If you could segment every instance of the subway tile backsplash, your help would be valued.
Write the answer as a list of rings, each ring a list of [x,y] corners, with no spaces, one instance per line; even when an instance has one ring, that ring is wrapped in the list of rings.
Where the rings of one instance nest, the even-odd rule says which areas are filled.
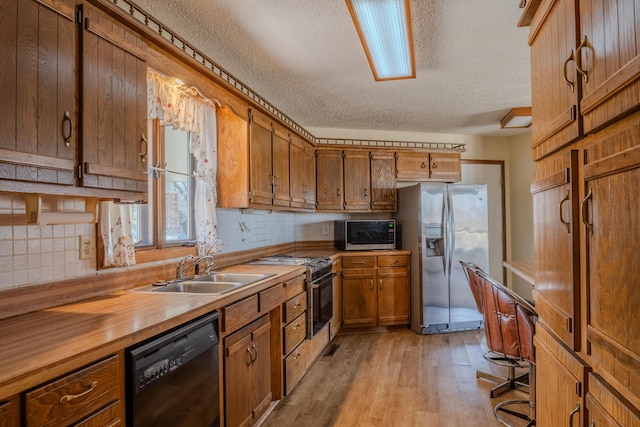
[[[89,260],[79,260],[79,235],[92,235],[94,255],[96,250],[96,224],[86,224],[48,225],[44,226],[26,225],[24,199],[18,195],[0,194],[0,290],[45,282],[95,275],[97,271],[95,255]],[[219,236],[223,243],[222,252],[229,253],[295,241],[322,240],[333,240],[333,220],[351,217],[343,214],[278,212],[262,210],[218,209],[217,213]],[[85,210],[84,200],[80,198],[46,197],[43,201],[43,210],[71,212],[81,212]],[[367,215],[358,217],[371,217]]]

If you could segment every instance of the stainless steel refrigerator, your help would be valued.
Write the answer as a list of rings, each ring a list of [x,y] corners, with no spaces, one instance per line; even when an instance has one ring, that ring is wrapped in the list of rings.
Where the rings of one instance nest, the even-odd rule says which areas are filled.
[[[398,189],[398,210],[395,218],[402,231],[402,248],[411,250],[411,329],[419,333],[426,334],[478,328],[482,327],[482,315],[477,311],[476,304],[459,260],[471,261],[488,272],[489,257],[487,185],[483,184],[459,184],[421,183]]]

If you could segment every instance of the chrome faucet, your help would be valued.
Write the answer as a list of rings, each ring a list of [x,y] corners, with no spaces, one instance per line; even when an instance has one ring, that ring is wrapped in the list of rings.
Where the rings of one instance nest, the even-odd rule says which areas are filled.
[[[185,257],[184,257],[179,263],[176,269],[176,278],[179,279],[183,278],[185,269],[184,266],[186,261],[190,259],[195,258],[194,255],[189,255]]]
[[[180,279],[184,278],[184,272],[189,269],[194,268],[194,276],[198,276],[200,268],[200,261],[207,260],[205,267],[205,273],[208,274],[210,273],[212,268],[215,268],[215,264],[213,261],[213,255],[207,255],[196,257],[193,255],[189,255],[181,259],[176,269],[176,278]],[[185,263],[190,259],[195,259],[189,266],[185,267]]]
[[[193,263],[194,268],[194,272],[196,276],[199,274],[200,266],[200,262],[204,260],[208,260],[205,264],[205,273],[203,274],[210,274],[211,270],[215,268],[215,264],[213,260],[213,256],[211,255],[205,255],[198,257]]]

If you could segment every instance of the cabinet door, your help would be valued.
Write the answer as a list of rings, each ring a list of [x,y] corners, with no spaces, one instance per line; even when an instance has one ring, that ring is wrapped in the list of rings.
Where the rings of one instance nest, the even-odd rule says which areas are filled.
[[[271,122],[267,117],[251,110],[250,117],[250,166],[249,170],[250,178],[250,203],[272,205],[273,199],[272,151],[272,135],[273,131]]]
[[[357,151],[345,150],[343,155],[344,179],[344,210],[370,210],[370,195],[371,191],[370,184],[370,172],[369,153],[366,151]]]
[[[580,102],[580,109],[584,121],[583,123],[585,134],[637,107],[640,101],[640,45],[640,28],[639,24],[640,0],[618,0],[614,2],[606,0],[580,0],[580,27],[582,31],[580,54],[580,64],[585,73],[582,79],[582,98]]]
[[[456,182],[461,180],[461,161],[459,153],[444,153],[437,152],[433,153],[429,153],[429,179],[444,182]]]
[[[585,148],[584,162],[585,198],[583,203],[582,216],[586,234],[587,274],[586,352],[594,369],[619,391],[640,407],[640,371],[636,362],[640,359],[640,318],[637,314],[637,309],[640,305],[640,293],[638,289],[640,241],[640,224],[639,220],[640,202],[637,191],[640,180],[640,113],[614,124],[604,131],[589,138],[592,143]]]
[[[77,52],[77,32],[75,22],[75,1],[1,0],[0,5],[0,80],[2,84],[0,88],[0,115],[3,119],[0,129],[0,178],[25,181],[70,185],[74,184],[75,155],[78,130],[77,126],[76,93],[77,74],[75,63]]]
[[[536,425],[543,426],[564,427],[583,426],[584,412],[584,398],[586,375],[583,365],[558,343],[547,334],[540,332],[541,328],[537,325],[535,343],[536,353]]]
[[[361,327],[376,326],[377,320],[377,308],[376,275],[375,270],[343,270],[342,284],[343,324],[344,327]]]
[[[251,349],[253,353],[253,386],[251,392],[253,396],[252,415],[254,422],[258,420],[270,405],[271,401],[271,372],[270,349],[270,333],[271,323],[266,323],[261,326],[251,333],[252,339]]]
[[[147,165],[149,149],[147,138],[147,123],[146,44],[141,38],[112,19],[85,5],[83,6],[82,57],[82,185],[86,187],[131,191],[146,197],[147,185]]]
[[[576,0],[543,1],[531,23],[531,33],[529,41],[531,49],[532,114],[533,115],[531,145],[533,149],[534,159],[538,159],[575,139],[580,135],[579,122],[577,115],[578,94],[580,89],[575,68],[575,52],[577,47],[576,8]]]
[[[429,154],[425,152],[396,152],[396,160],[397,180],[404,181],[428,181],[430,177],[429,158]]]
[[[305,177],[304,184],[304,207],[308,209],[314,209],[316,205],[316,161],[314,148],[310,143],[305,143],[304,155],[303,157]]]
[[[395,161],[395,157],[393,152],[371,152],[370,157],[371,195],[371,209],[378,211],[397,211],[396,200],[396,184]]]
[[[226,425],[231,426],[236,426],[249,425],[252,419],[253,399],[247,398],[254,395],[251,388],[253,383],[253,359],[251,334],[249,333],[232,345],[226,346],[225,353],[225,415]],[[233,335],[245,332],[241,330]]]
[[[409,270],[404,268],[386,268],[378,270],[378,280],[377,309],[378,325],[400,325],[409,323]]]
[[[290,147],[290,185],[291,207],[301,208],[305,208],[305,184],[307,177],[305,158],[305,143],[298,137],[292,135]]]
[[[610,387],[599,375],[590,373],[588,378],[589,390],[586,397],[586,405],[587,419],[589,427],[605,427],[640,426],[640,416],[638,410],[635,408],[615,390]]]
[[[536,180],[532,186],[535,226],[534,230],[535,248],[535,255],[537,262],[534,296],[540,322],[544,323],[557,337],[573,350],[579,351],[580,341],[579,229],[578,150],[571,150],[548,157],[536,164]]]
[[[318,150],[316,156],[316,185],[317,209],[322,210],[343,210],[343,159],[341,150]]]
[[[290,191],[290,165],[289,161],[290,139],[289,134],[282,128],[276,125],[274,129],[272,140],[273,160],[273,204],[277,206],[284,206],[289,207],[291,202]]]

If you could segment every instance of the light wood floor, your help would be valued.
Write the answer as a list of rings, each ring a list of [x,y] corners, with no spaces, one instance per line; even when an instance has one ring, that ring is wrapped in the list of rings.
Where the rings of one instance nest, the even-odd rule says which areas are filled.
[[[526,393],[511,391],[491,400],[488,392],[496,384],[476,377],[476,369],[504,376],[503,368],[488,363],[482,356],[485,347],[484,332],[480,330],[422,336],[404,329],[382,333],[338,335],[333,343],[340,345],[333,355],[321,356],[290,395],[286,396],[266,419],[260,427],[391,426],[405,427],[418,426],[500,426],[493,413],[493,407],[502,400],[527,398]],[[524,425],[516,419],[515,425]],[[524,406],[518,410],[526,410]]]

